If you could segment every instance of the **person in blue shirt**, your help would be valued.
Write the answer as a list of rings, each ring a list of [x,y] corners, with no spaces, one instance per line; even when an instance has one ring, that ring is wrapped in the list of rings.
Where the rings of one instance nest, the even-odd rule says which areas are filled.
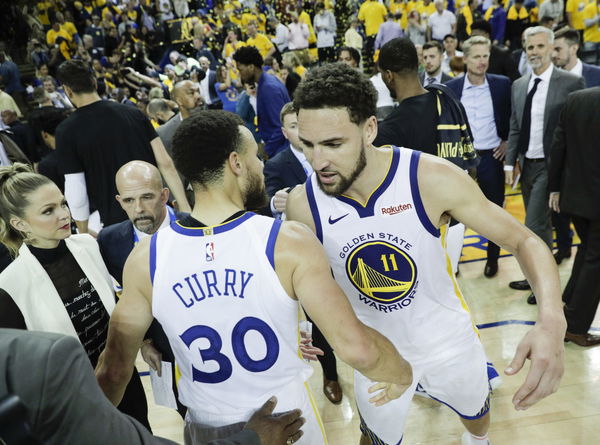
[[[216,77],[215,89],[223,106],[223,110],[235,113],[236,111],[236,105],[240,95],[241,86],[239,80],[235,79],[231,80],[230,70],[226,65],[222,65],[217,68]]]
[[[257,84],[257,105],[258,129],[260,136],[264,142],[264,149],[269,158],[286,149],[289,145],[281,130],[280,111],[286,103],[290,102],[290,98],[284,84],[276,77],[262,71],[263,59],[257,48],[250,46],[244,46],[236,51],[233,57],[236,63],[242,82]]]

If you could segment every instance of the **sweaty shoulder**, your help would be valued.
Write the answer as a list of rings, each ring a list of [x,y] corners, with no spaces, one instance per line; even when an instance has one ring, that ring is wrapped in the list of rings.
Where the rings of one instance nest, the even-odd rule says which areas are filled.
[[[457,202],[463,199],[467,199],[463,192],[468,189],[467,185],[473,181],[466,172],[455,165],[441,158],[427,154],[422,153],[419,160],[417,177],[419,190],[424,208],[430,220],[434,226],[439,227],[447,222],[444,215],[456,206]]]
[[[307,195],[306,188],[308,183],[305,183],[296,187],[289,193],[286,205],[286,216],[289,221],[298,221],[309,227],[314,233],[315,227]]]

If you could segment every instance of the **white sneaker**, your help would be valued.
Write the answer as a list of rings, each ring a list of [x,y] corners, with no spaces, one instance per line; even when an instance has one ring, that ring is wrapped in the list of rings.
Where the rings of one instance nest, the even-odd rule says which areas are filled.
[[[471,434],[467,431],[465,431],[462,436],[461,443],[463,445],[480,445],[481,441],[474,441]],[[490,445],[491,445],[491,443],[488,438],[485,442],[485,444]]]

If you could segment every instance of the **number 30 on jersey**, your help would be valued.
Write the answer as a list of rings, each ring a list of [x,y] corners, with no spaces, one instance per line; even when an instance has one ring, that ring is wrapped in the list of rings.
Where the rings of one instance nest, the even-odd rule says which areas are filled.
[[[275,333],[264,321],[254,317],[245,317],[238,322],[233,329],[231,337],[232,349],[236,360],[246,370],[256,373],[266,371],[274,365],[279,355],[279,342]],[[203,362],[214,361],[218,363],[220,369],[210,373],[201,371],[192,366],[192,377],[194,381],[205,383],[220,383],[230,378],[232,374],[232,364],[231,359],[221,352],[223,343],[220,334],[214,329],[205,325],[195,325],[186,330],[180,337],[189,350],[194,341],[204,338],[210,343],[208,348],[199,350]],[[266,345],[266,353],[264,358],[257,360],[250,357],[247,351],[244,338],[246,333],[252,330],[258,332],[263,338]]]

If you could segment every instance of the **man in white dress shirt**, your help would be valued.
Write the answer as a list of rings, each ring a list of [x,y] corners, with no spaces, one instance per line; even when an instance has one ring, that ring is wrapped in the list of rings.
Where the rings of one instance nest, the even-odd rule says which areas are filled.
[[[550,221],[550,210],[548,206],[548,175],[546,161],[551,147],[554,130],[557,126],[560,113],[569,93],[584,87],[583,78],[556,68],[550,63],[554,42],[554,32],[544,27],[538,26],[527,29],[524,34],[526,53],[533,72],[529,75],[520,78],[512,84],[512,109],[510,129],[505,166],[505,179],[507,184],[514,184],[514,170],[518,158],[522,168],[521,181],[526,213],[525,225],[535,233],[552,249],[552,227]],[[511,288],[522,290],[529,289],[529,284],[524,280],[509,283]],[[531,294],[527,300],[531,305],[536,303],[535,296]]]

